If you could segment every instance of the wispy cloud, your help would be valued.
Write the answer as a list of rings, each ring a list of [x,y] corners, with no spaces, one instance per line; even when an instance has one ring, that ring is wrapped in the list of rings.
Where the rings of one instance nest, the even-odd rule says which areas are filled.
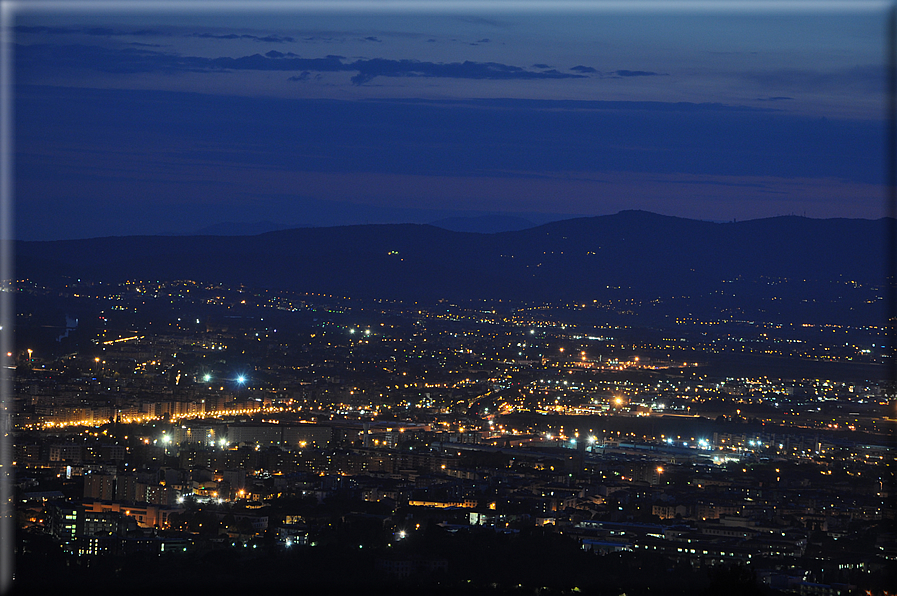
[[[615,75],[621,77],[630,77],[653,76],[668,76],[661,73],[646,71],[619,70],[618,70],[615,70],[608,74]]]
[[[294,42],[295,38],[288,36],[270,35],[264,36],[260,36],[248,34],[233,34],[193,33],[189,36],[201,38],[222,39],[230,40],[241,39],[248,39],[261,42],[274,43]]]
[[[295,81],[297,82],[302,81],[306,81],[311,79],[311,73],[308,71],[304,71],[298,75],[292,76],[287,79],[290,81]],[[322,75],[318,74],[315,78],[318,78]]]
[[[651,71],[633,70],[616,70],[603,72],[595,68],[583,65],[578,65],[568,69],[575,72],[585,74],[592,74],[597,75],[602,78],[644,77],[651,76],[668,76],[668,75]],[[534,67],[541,67],[546,65],[534,65]]]
[[[266,57],[274,59],[276,58],[293,57],[298,57],[298,55],[292,52],[283,53],[275,50],[271,50],[265,54]]]
[[[139,48],[112,49],[96,46],[73,44],[67,45],[35,44],[18,46],[16,56],[20,72],[34,72],[56,68],[77,68],[109,73],[176,72],[268,71],[307,72],[356,72],[351,81],[357,85],[365,84],[377,77],[435,77],[480,80],[497,80],[558,79],[581,78],[586,75],[546,71],[536,71],[512,65],[490,62],[466,62],[440,63],[414,60],[360,59],[350,62],[343,56],[329,55],[323,58],[303,58],[291,52],[270,51],[263,55],[259,54],[237,57],[223,57],[211,58],[181,55]],[[202,37],[212,34],[195,34]]]
[[[537,72],[514,66],[491,62],[477,62],[467,61],[459,63],[439,63],[408,60],[370,59],[372,60],[359,60],[346,66],[359,71],[351,80],[356,84],[363,84],[378,76],[397,77],[407,76],[416,77],[435,77],[484,80],[539,79],[583,78],[583,75],[555,72]]]

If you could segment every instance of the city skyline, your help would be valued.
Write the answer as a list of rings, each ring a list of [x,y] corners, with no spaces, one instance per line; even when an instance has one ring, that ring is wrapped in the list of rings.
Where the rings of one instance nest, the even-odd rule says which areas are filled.
[[[193,233],[217,224],[271,222],[288,227],[435,221],[446,217],[503,214],[527,218],[534,223],[634,209],[711,221],[796,215],[874,219],[885,215],[885,3],[765,5],[757,11],[722,2],[627,10],[608,4],[574,4],[552,11],[529,4],[437,4],[426,12],[404,4],[389,10],[344,3],[338,10],[297,2],[249,12],[233,5],[214,13],[197,4],[171,12],[146,4],[68,7],[15,5],[14,64],[16,226],[19,239],[43,240],[112,235]]]

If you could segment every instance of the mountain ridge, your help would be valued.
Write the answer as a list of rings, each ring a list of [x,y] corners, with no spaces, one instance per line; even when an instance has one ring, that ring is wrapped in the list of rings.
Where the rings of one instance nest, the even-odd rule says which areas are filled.
[[[632,210],[613,215],[555,221],[526,229],[489,234],[450,231],[428,224],[375,224],[278,230],[251,236],[135,236],[57,241],[16,242],[17,278],[57,278],[61,275],[113,282],[127,279],[160,280],[189,279],[237,284],[253,287],[408,300],[504,299],[526,301],[603,301],[619,297],[622,291],[641,301],[681,296],[725,295],[734,279],[753,283],[746,290],[769,294],[767,286],[792,281],[774,291],[793,295],[787,299],[834,303],[848,280],[869,288],[884,284],[887,220],[840,219],[818,220],[794,216],[716,223]]]

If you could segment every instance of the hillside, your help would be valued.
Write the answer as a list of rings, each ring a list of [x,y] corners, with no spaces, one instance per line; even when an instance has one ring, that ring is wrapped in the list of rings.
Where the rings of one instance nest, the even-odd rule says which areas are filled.
[[[525,301],[601,301],[628,298],[641,302],[700,299],[703,309],[722,302],[748,313],[767,303],[784,310],[815,308],[855,318],[878,317],[880,304],[872,310],[862,305],[883,297],[887,220],[834,219],[818,220],[792,216],[728,223],[705,222],[626,210],[615,215],[559,221],[523,230],[488,234],[455,232],[429,225],[405,224],[292,229],[249,236],[138,236],[50,242],[17,242],[17,276],[51,284],[62,276],[112,282],[128,279],[159,280],[186,279],[301,291],[409,300],[503,299]]]

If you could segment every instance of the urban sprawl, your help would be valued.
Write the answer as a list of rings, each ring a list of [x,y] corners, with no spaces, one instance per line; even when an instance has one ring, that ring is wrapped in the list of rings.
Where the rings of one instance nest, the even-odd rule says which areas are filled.
[[[534,562],[525,581],[474,563],[475,550],[538,544],[569,561],[593,561],[610,586],[652,586],[664,569],[714,582],[713,569],[747,570],[758,584],[775,593],[824,594],[881,593],[886,571],[897,559],[890,460],[894,412],[884,383],[885,329],[834,324],[683,317],[652,330],[603,321],[638,306],[622,301],[532,305],[501,302],[423,304],[243,288],[196,282],[72,283],[57,289],[18,279],[17,299],[63,304],[65,324],[44,332],[48,341],[17,345],[5,358],[15,370],[15,470],[19,574],[28,570],[28,558],[56,556],[67,568],[121,570],[135,557],[177,567],[182,560],[203,569],[213,555],[225,553],[234,567],[261,560],[289,562],[337,560],[386,585],[547,589]],[[592,578],[586,573],[553,579],[556,590],[579,590]],[[27,326],[32,313],[20,309],[17,324]],[[736,372],[728,363],[747,362]]]

